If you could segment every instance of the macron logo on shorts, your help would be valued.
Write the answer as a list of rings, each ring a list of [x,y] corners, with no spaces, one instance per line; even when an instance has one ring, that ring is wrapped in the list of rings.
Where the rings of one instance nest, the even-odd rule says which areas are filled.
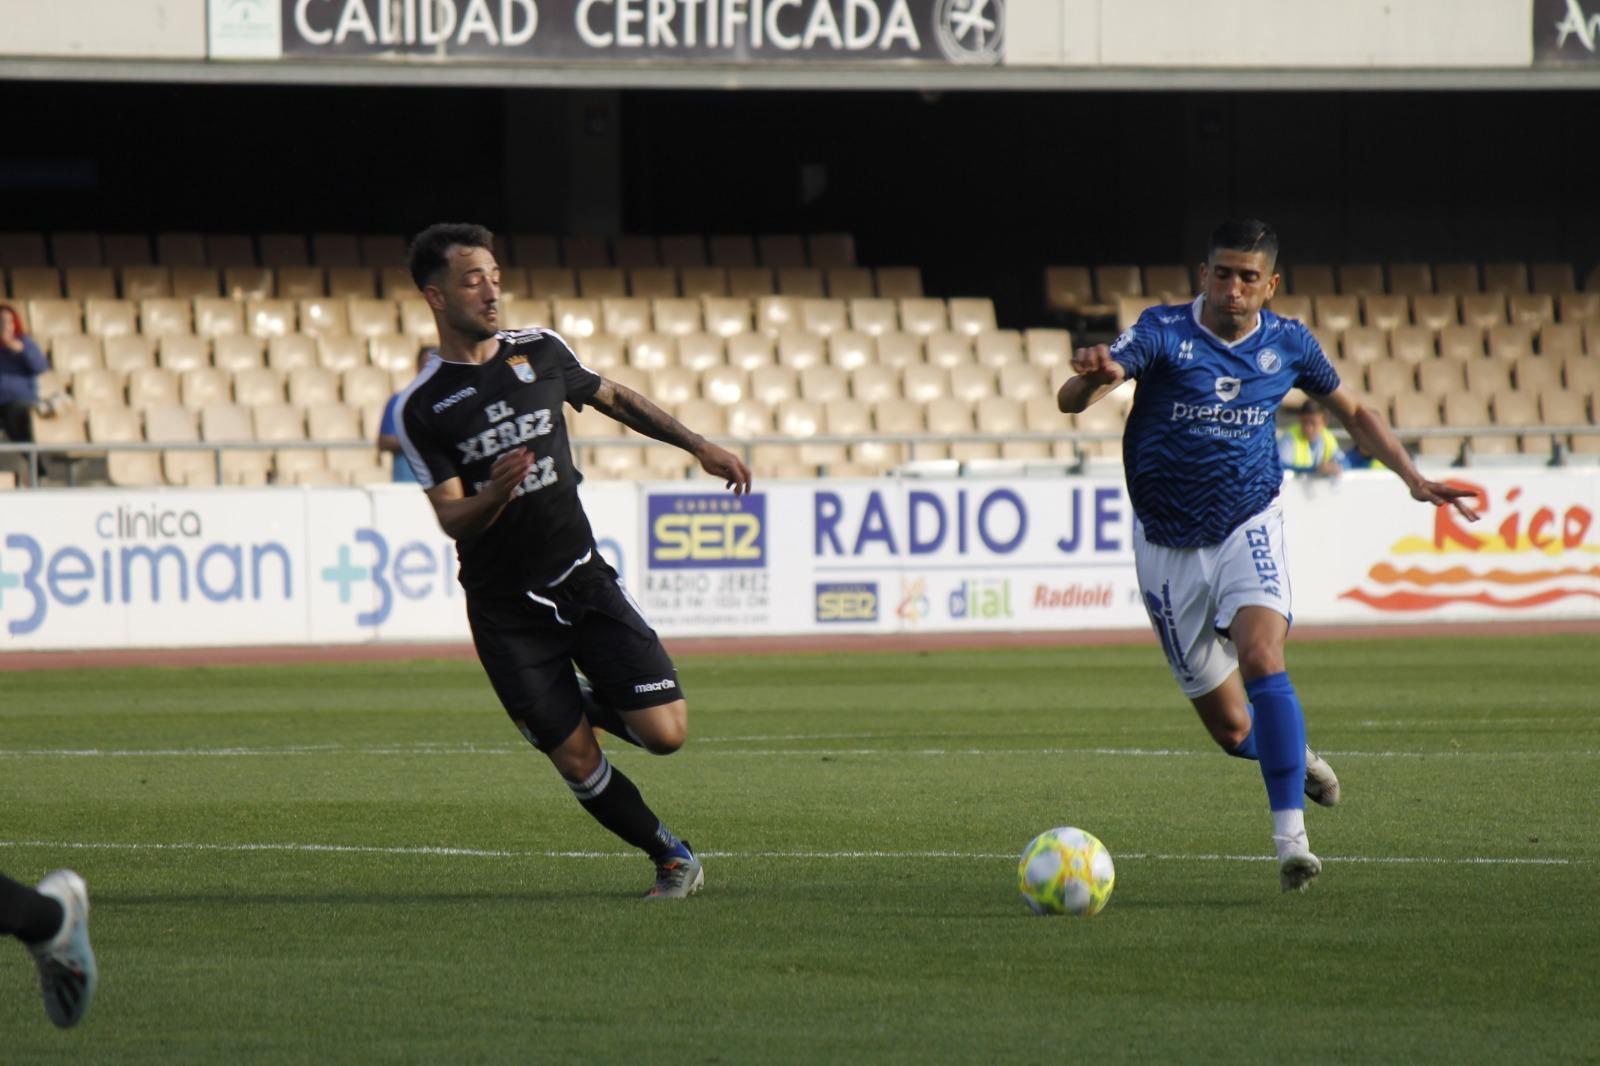
[[[668,690],[674,687],[676,683],[674,679],[668,678],[657,681],[637,684],[633,688],[634,694],[641,694]]]

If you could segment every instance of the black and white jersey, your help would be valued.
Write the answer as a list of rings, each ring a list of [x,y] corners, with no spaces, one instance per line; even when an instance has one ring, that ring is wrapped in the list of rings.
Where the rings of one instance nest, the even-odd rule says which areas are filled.
[[[534,465],[496,521],[482,533],[458,540],[461,584],[472,594],[518,597],[556,582],[594,548],[593,533],[578,498],[579,474],[573,462],[562,403],[581,409],[600,386],[602,377],[580,363],[565,341],[551,330],[529,329],[498,333],[499,350],[483,364],[432,361],[402,395],[396,425],[402,449],[424,490],[458,477],[467,496],[474,496],[489,483],[495,459],[521,445],[534,457]]]

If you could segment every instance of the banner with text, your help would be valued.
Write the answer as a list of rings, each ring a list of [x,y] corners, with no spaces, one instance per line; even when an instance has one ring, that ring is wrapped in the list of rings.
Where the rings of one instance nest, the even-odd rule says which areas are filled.
[[[772,483],[742,498],[691,483],[586,483],[581,492],[600,546],[655,626],[666,636],[1127,628],[1148,625],[1130,550],[1133,514],[1122,482],[1107,478],[999,480],[957,479]],[[454,544],[442,534],[424,497],[412,487],[364,489],[42,490],[7,494],[0,515],[0,650],[467,640]],[[1312,623],[1600,619],[1600,480],[1592,471],[1528,470],[1460,471],[1454,482],[1472,489],[1482,522],[1411,502],[1392,476],[1378,472],[1286,483],[1283,491],[1295,619]]]
[[[1533,0],[1533,52],[1535,65],[1591,64],[1600,62],[1600,0]]]
[[[211,0],[210,53],[213,58],[291,58],[613,62],[637,60],[741,64],[779,62],[998,64],[1003,56],[1006,0]]]

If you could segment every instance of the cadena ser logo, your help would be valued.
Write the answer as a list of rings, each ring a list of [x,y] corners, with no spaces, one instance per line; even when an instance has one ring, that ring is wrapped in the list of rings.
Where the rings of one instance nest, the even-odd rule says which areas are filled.
[[[742,496],[703,494],[651,494],[648,499],[648,566],[655,569],[725,568],[760,568],[766,565],[765,495],[758,493]]]
[[[1502,612],[1523,611],[1559,604],[1564,607],[1600,600],[1600,540],[1596,540],[1595,512],[1576,496],[1593,503],[1592,490],[1564,491],[1502,479],[1495,487],[1457,478],[1446,483],[1474,491],[1468,503],[1484,517],[1481,526],[1469,525],[1449,507],[1439,507],[1421,520],[1432,523],[1431,536],[1401,535],[1366,573],[1368,581],[1340,593],[1340,597],[1388,614],[1423,612],[1459,605],[1472,605]]]
[[[876,582],[860,582],[836,583],[817,583],[815,587],[815,602],[816,622],[822,623],[877,622],[879,615],[879,603],[878,586]]]

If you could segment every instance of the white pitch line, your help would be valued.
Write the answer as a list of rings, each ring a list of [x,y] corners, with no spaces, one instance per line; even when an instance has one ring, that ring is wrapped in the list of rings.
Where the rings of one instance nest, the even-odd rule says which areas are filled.
[[[577,850],[538,850],[482,849],[445,846],[391,846],[294,843],[225,843],[169,842],[144,843],[0,840],[0,848],[36,848],[53,850],[248,852],[285,852],[493,858],[598,859],[637,859],[637,852]],[[1014,853],[944,851],[890,851],[868,850],[813,851],[800,850],[708,851],[698,853],[705,858],[826,860],[849,859],[949,859],[982,861],[1017,860]],[[1324,856],[1325,861],[1353,864],[1567,866],[1586,862],[1567,858],[1400,856]],[[1153,853],[1123,853],[1115,856],[1116,861],[1196,862],[1273,862],[1272,856],[1252,855]]]
[[[376,746],[259,746],[129,749],[0,749],[0,759],[103,758],[234,758],[344,755],[353,756],[468,756],[520,754],[530,750],[522,745],[497,746],[420,744]],[[871,747],[849,748],[711,748],[689,751],[709,756],[778,757],[865,757],[888,756],[949,757],[1088,756],[1178,758],[1215,758],[1216,749],[1178,749],[1123,747],[951,748],[899,748]],[[1596,750],[1496,752],[1448,750],[1438,751],[1353,751],[1322,748],[1323,754],[1343,758],[1404,759],[1448,758],[1501,759],[1593,758],[1600,755]]]

